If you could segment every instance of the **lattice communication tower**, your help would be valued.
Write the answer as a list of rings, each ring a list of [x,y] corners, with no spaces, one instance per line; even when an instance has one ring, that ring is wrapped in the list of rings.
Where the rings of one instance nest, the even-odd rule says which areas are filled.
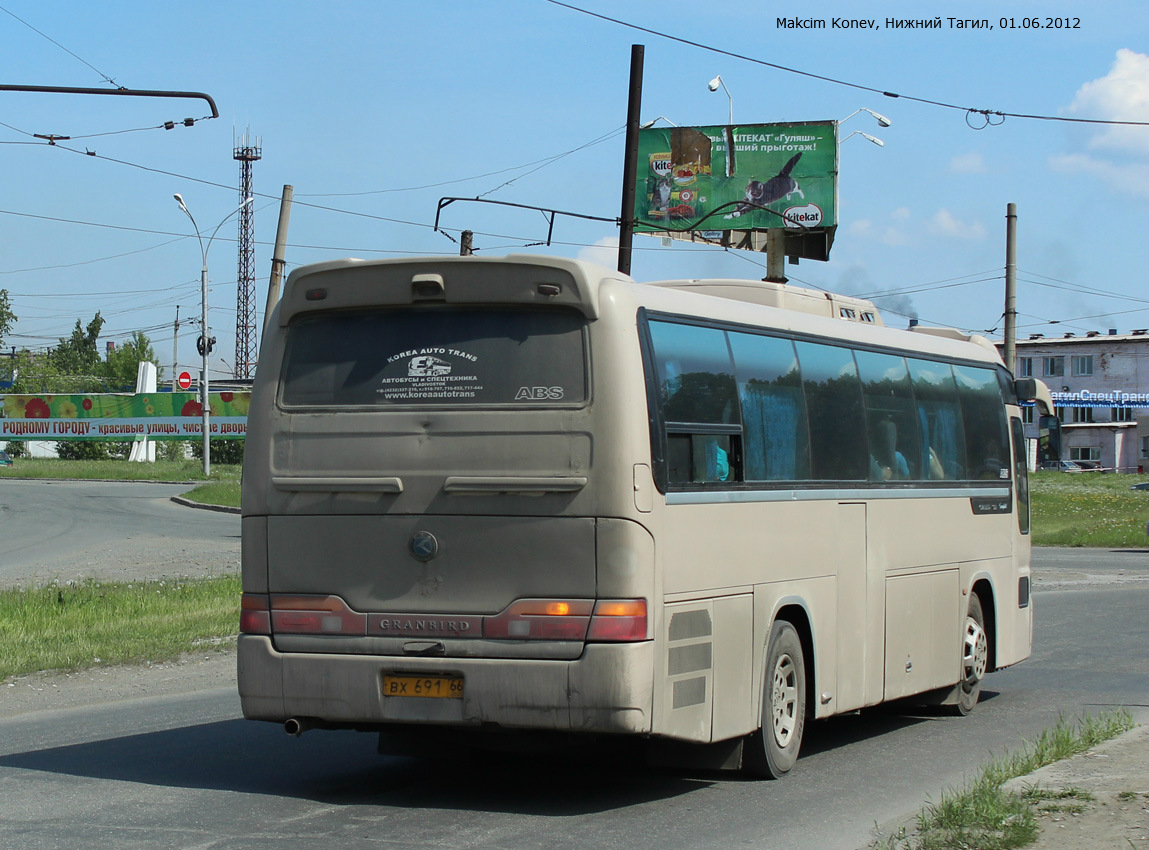
[[[244,203],[239,214],[237,290],[237,309],[234,378],[239,379],[251,379],[254,375],[258,350],[257,343],[254,220],[253,203]],[[234,146],[234,159],[240,162],[240,203],[244,202],[253,197],[253,163],[261,159],[262,153],[259,139],[252,140],[245,133]]]

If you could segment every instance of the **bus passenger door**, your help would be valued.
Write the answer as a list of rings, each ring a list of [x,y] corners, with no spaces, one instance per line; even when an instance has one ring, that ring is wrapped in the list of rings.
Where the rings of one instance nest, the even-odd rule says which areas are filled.
[[[871,576],[867,534],[867,504],[859,503],[839,503],[837,507],[837,526],[834,530],[837,549],[837,677],[836,690],[827,704],[823,704],[828,687],[819,684],[817,715],[822,716],[852,710],[881,700],[882,679],[881,668],[884,626],[884,595],[881,575]],[[867,689],[866,682],[875,683]]]

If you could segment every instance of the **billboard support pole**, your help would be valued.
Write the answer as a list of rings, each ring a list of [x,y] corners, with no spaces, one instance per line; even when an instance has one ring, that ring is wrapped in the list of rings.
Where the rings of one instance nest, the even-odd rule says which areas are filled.
[[[644,54],[644,45],[634,44],[631,50],[631,57],[627,123],[618,254],[618,271],[630,275],[631,262],[634,228],[638,150]]]
[[[784,271],[785,253],[785,230],[781,228],[768,228],[766,234],[766,272],[765,281],[783,284],[787,282]]]

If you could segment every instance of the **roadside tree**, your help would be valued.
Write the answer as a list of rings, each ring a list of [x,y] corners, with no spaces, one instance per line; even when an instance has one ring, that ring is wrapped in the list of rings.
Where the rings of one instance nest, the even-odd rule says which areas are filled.
[[[0,347],[3,347],[5,337],[11,332],[12,328],[18,317],[13,312],[10,304],[9,293],[7,289],[0,289]]]
[[[140,331],[135,331],[127,340],[108,353],[107,358],[103,365],[103,370],[109,389],[115,391],[131,391],[135,387],[139,363],[144,362],[158,363],[158,359],[148,337]],[[162,373],[162,369],[157,368],[157,373]]]

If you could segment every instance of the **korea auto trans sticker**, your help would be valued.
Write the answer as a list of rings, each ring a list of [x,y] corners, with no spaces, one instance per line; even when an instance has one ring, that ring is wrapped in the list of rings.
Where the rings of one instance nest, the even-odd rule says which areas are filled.
[[[474,399],[483,389],[477,375],[470,373],[478,359],[476,355],[450,348],[432,348],[401,352],[388,358],[387,363],[399,367],[401,362],[406,361],[406,374],[392,374],[381,379],[381,386],[375,391],[387,401],[406,402],[457,400]]]

